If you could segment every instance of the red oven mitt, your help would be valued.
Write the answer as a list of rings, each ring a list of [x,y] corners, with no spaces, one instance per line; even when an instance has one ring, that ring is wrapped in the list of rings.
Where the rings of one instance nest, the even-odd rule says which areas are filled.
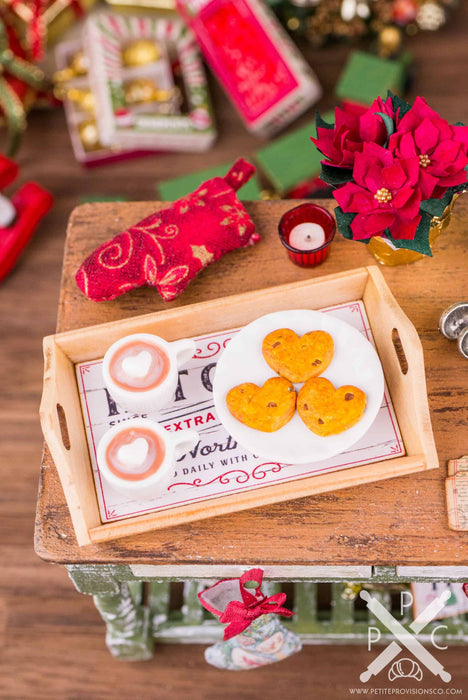
[[[236,195],[236,190],[246,183],[255,171],[254,166],[239,158],[224,178],[216,177],[207,181],[191,194],[176,201],[169,207],[151,215],[99,247],[83,262],[76,275],[76,282],[85,295],[93,301],[111,300],[130,290],[144,285],[155,286],[165,301],[171,301],[181,293],[192,279],[205,267],[233,249],[246,246],[259,240],[253,221]]]

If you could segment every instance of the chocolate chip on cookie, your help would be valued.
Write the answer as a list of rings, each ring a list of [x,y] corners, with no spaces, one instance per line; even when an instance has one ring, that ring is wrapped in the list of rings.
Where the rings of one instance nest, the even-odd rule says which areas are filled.
[[[296,393],[293,386],[288,380],[281,377],[274,377],[267,380],[262,387],[252,383],[246,383],[235,386],[227,393],[226,404],[231,414],[239,421],[252,428],[265,432],[273,432],[278,430],[289,422],[294,415],[296,403]]]
[[[281,376],[294,383],[303,382],[324,372],[332,361],[334,352],[334,345],[332,337],[326,331],[311,331],[300,337],[293,330],[285,328],[273,331],[264,338],[262,345],[262,353],[269,366]]]

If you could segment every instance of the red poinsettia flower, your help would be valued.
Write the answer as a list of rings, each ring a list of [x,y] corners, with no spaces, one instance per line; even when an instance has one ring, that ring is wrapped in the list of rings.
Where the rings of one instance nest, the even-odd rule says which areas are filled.
[[[387,132],[383,120],[376,113],[381,112],[393,118],[394,112],[391,97],[384,102],[379,96],[370,107],[360,114],[355,108],[344,105],[344,109],[335,108],[335,124],[333,128],[317,127],[317,138],[310,138],[328,160],[323,162],[328,165],[344,168],[353,168],[355,154],[362,152],[364,143],[371,142],[383,145],[387,137]]]
[[[389,149],[402,158],[411,158],[418,157],[421,168],[421,174],[428,174],[437,180],[436,187],[433,193],[432,197],[442,197],[446,188],[464,183],[467,179],[467,174],[465,169],[468,164],[468,127],[451,125],[427,105],[426,101],[422,97],[417,97],[412,108],[399,120],[396,132],[389,138]]]
[[[383,234],[387,228],[394,239],[413,239],[421,217],[419,211],[421,201],[423,197],[419,183],[420,175],[420,166],[418,157],[404,158],[397,158],[394,154],[375,143],[366,143],[361,154],[356,152],[353,173],[353,181],[334,191],[334,196],[343,211],[357,213],[351,224],[354,239],[361,240]],[[423,178],[426,199],[430,194],[435,181],[429,176]]]

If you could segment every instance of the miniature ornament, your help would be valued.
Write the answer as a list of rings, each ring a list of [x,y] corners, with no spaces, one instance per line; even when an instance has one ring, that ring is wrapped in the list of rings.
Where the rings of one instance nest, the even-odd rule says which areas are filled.
[[[124,66],[130,67],[147,65],[160,59],[161,52],[155,41],[141,38],[134,41],[127,45],[122,52],[122,61]]]
[[[207,181],[189,195],[173,203],[170,207],[156,212],[100,246],[84,261],[77,273],[76,280],[79,287],[88,298],[94,301],[109,300],[140,286],[156,286],[164,301],[170,301],[176,298],[202,269],[228,252],[257,242],[261,238],[255,232],[255,225],[236,195],[236,191],[253,175],[255,168],[243,159],[238,159],[224,178],[216,177]]]
[[[283,592],[267,597],[261,590],[263,575],[263,569],[250,569],[239,578],[221,580],[198,595],[200,601],[204,607],[217,617],[222,624],[227,624],[222,642],[217,643],[205,650],[205,659],[209,664],[218,668],[230,670],[248,670],[280,661],[301,650],[302,646],[299,637],[285,628],[279,620],[278,615],[289,617],[295,614],[283,606],[286,596]]]
[[[275,9],[283,24],[294,34],[303,36],[316,46],[321,46],[329,39],[343,39],[355,41],[367,35],[377,35],[380,43],[380,35],[388,29],[399,27],[410,36],[419,31],[435,31],[444,25],[448,18],[450,9],[457,5],[458,0],[286,0],[275,4]]]

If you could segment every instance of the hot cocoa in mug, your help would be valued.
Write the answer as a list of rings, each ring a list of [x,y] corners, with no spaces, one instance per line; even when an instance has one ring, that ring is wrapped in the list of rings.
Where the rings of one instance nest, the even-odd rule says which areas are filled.
[[[157,495],[164,492],[169,484],[173,474],[175,461],[195,446],[199,440],[199,434],[193,430],[178,431],[173,435],[156,422],[145,418],[127,420],[124,424],[115,426],[106,432],[98,444],[97,453],[98,467],[103,478],[113,487],[129,496],[138,492],[146,497]]]
[[[168,342],[157,336],[145,332],[127,336],[113,343],[104,356],[103,365],[103,375],[106,386],[113,399],[123,408],[141,413],[154,411],[162,408],[172,401],[177,385],[179,368],[186,364],[193,356],[196,348],[194,341],[189,339]]]

